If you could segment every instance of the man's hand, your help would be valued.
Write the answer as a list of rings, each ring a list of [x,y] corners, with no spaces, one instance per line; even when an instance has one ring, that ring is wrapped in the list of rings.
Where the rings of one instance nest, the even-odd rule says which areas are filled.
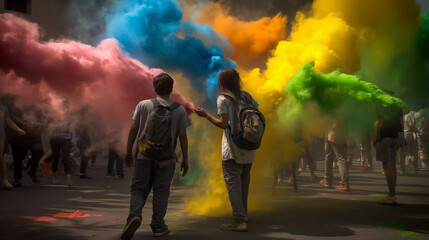
[[[26,134],[27,133],[23,130],[19,128],[18,129],[17,131],[20,136],[22,136]]]
[[[195,107],[194,110],[195,113],[200,117],[207,117],[208,115],[207,111],[203,108],[199,107]]]
[[[183,171],[182,176],[183,177],[187,174],[188,170],[188,162],[186,161],[182,161],[181,164],[181,171]]]
[[[125,160],[125,165],[128,167],[132,167],[133,165],[133,157],[132,153],[126,153],[125,155],[124,162]]]

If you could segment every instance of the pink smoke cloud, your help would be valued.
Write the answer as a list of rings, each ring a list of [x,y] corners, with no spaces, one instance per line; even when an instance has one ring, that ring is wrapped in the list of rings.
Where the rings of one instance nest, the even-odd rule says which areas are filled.
[[[48,104],[51,108],[61,110],[56,105],[60,99],[65,98],[75,107],[89,105],[110,122],[116,125],[127,124],[131,112],[140,100],[156,97],[152,83],[153,77],[162,72],[162,70],[149,68],[140,62],[125,55],[120,49],[116,40],[112,39],[103,40],[99,45],[95,47],[71,40],[66,39],[41,42],[38,25],[11,14],[0,14],[0,81],[3,93],[11,93],[17,95],[22,102],[37,104]],[[186,110],[190,113],[192,105],[183,98],[180,93],[174,92],[172,96],[173,100],[178,102],[185,106]]]

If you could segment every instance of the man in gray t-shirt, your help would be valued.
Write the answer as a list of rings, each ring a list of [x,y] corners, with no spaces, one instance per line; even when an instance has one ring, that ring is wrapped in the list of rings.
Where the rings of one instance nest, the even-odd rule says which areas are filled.
[[[139,142],[145,134],[149,114],[153,111],[154,107],[152,100],[144,100],[139,102],[131,115],[132,122],[128,138],[125,160],[126,166],[130,167],[133,162],[133,154],[135,159],[135,168],[132,182],[131,191],[130,212],[124,229],[121,236],[122,239],[131,239],[141,223],[142,215],[142,209],[151,190],[153,187],[153,212],[151,226],[154,237],[161,236],[169,232],[168,226],[165,224],[164,219],[166,213],[170,191],[170,186],[174,173],[177,160],[177,155],[170,159],[162,160],[149,158],[136,151],[132,154],[133,145],[135,141]],[[188,145],[186,132],[186,128],[191,125],[189,118],[183,106],[180,106],[171,111],[172,118],[171,133],[171,142],[174,148],[176,147],[177,137],[179,137],[183,158],[181,165],[183,172],[182,177],[186,175],[188,168]],[[167,73],[162,73],[153,79],[154,88],[157,95],[156,101],[165,106],[171,106],[173,103],[169,98],[173,88],[173,80]]]

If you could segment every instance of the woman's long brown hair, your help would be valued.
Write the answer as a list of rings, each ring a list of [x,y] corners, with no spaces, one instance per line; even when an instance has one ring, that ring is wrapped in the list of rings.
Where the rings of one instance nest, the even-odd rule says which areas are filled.
[[[218,83],[219,95],[226,95],[232,97],[235,102],[239,101],[241,89],[241,80],[239,74],[235,69],[231,68],[224,68],[219,74],[217,78],[218,79]]]

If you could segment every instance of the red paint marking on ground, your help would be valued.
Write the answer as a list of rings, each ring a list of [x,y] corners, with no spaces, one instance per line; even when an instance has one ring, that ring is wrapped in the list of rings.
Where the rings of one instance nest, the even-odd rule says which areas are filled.
[[[92,214],[92,216],[104,216],[101,214]]]
[[[55,218],[47,216],[44,216],[40,217],[33,218],[30,220],[34,222],[47,221],[51,221],[56,220]]]
[[[79,210],[73,213],[58,213],[54,215],[54,217],[63,218],[69,218],[84,217],[92,216],[89,214],[87,214]]]

